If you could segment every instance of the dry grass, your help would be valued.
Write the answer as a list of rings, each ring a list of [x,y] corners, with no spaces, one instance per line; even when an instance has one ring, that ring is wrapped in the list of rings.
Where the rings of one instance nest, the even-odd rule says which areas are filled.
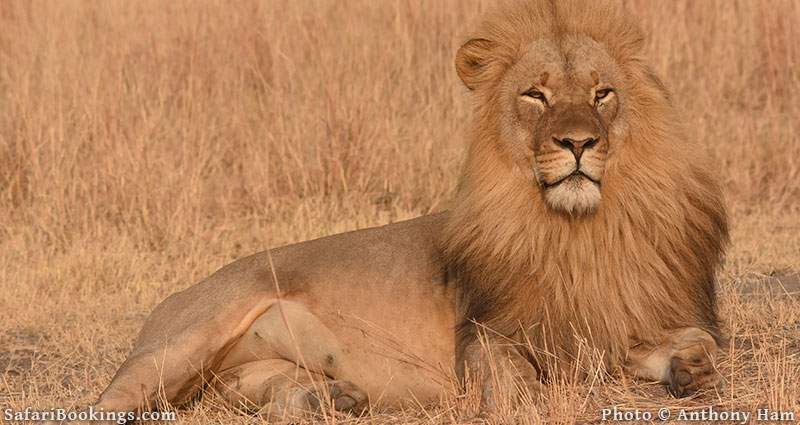
[[[454,186],[470,102],[453,71],[452,57],[467,31],[489,4],[472,1],[283,1],[279,2],[111,1],[101,2],[4,0],[0,6],[0,294],[0,406],[13,408],[85,405],[94,399],[123,359],[148,311],[163,297],[194,282],[233,259],[267,247],[418,215],[443,208]],[[670,400],[661,387],[621,381],[551,385],[544,404],[517,414],[518,422],[595,420],[602,406],[705,406],[751,409],[761,406],[800,411],[800,296],[754,283],[761,276],[800,270],[800,31],[800,4],[792,1],[626,1],[651,36],[647,54],[676,94],[676,99],[706,150],[720,165],[733,217],[733,242],[721,280],[721,314],[731,341],[720,367],[729,381],[726,391],[694,400]],[[451,423],[464,419],[470,407],[457,400],[437,408],[373,414],[358,423]],[[184,423],[242,423],[254,420],[202,404],[180,413]]]

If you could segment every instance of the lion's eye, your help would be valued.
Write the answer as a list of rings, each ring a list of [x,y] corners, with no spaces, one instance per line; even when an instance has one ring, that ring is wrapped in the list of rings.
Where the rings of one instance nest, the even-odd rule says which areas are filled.
[[[522,94],[522,96],[538,100],[544,103],[548,103],[545,94],[540,91],[532,88]]]
[[[608,95],[614,90],[610,88],[606,88],[604,89],[599,89],[595,91],[595,103],[598,103],[608,96]]]

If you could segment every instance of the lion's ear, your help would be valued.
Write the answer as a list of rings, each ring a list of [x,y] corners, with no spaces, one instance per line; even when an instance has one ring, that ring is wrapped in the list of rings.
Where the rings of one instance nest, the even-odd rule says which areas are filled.
[[[476,87],[489,78],[492,59],[492,51],[495,47],[496,43],[486,39],[477,38],[470,40],[460,47],[456,55],[455,63],[457,72],[460,78],[467,88],[473,91]]]

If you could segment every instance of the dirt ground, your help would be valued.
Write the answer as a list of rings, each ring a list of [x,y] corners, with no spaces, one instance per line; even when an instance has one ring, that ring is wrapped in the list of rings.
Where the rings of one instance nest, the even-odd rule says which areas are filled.
[[[0,340],[0,410],[84,406],[94,400],[122,362],[148,312],[164,297],[189,285],[236,258],[274,246],[411,217],[446,208],[456,182],[470,110],[468,94],[457,79],[452,62],[455,50],[492,2],[471,0],[413,1],[348,0],[123,2],[8,0],[0,2]],[[508,413],[498,421],[524,423],[597,421],[605,407],[654,411],[662,407],[754,411],[761,408],[800,414],[800,67],[800,3],[790,0],[624,1],[649,35],[646,56],[674,93],[676,103],[707,154],[719,165],[732,221],[732,241],[719,279],[720,315],[729,342],[718,365],[728,384],[719,392],[681,400],[670,398],[662,386],[607,377],[595,381],[549,385],[542,403]],[[459,423],[468,419],[475,406],[455,397],[439,406],[371,413],[364,417],[330,416],[317,420],[328,423]],[[260,423],[264,420],[221,408],[213,400],[179,411],[179,423]]]

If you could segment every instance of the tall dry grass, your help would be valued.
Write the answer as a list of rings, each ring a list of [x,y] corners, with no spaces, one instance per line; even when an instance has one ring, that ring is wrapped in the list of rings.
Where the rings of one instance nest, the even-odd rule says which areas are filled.
[[[454,52],[490,3],[482,1],[185,1],[0,1],[0,294],[0,407],[82,405],[97,395],[122,360],[147,312],[164,296],[193,282],[236,257],[267,247],[417,215],[446,207],[459,167],[470,110],[468,95],[456,78],[452,63]],[[725,183],[734,226],[728,266],[721,277],[722,316],[732,341],[722,368],[729,381],[728,390],[714,397],[688,402],[669,400],[660,388],[624,382],[592,387],[558,384],[549,390],[547,408],[525,413],[520,421],[592,419],[603,405],[714,404],[747,408],[766,406],[800,411],[799,313],[797,296],[750,289],[759,276],[800,270],[800,25],[800,4],[791,0],[755,1],[625,1],[650,36],[646,54],[675,93],[675,100],[705,148],[696,154],[715,157]],[[464,404],[456,401],[441,408],[377,415],[365,421],[458,422]],[[181,416],[187,422],[248,420],[200,405]]]

